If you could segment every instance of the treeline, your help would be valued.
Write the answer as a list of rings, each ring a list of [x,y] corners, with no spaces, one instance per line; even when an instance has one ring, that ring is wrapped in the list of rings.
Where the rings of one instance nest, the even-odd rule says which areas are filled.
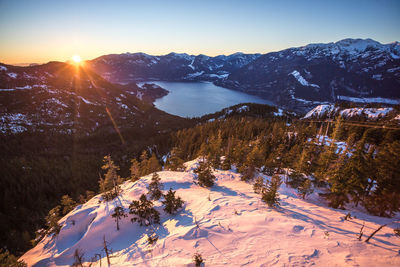
[[[140,161],[140,153],[144,150],[150,148],[159,155],[167,153],[171,148],[170,134],[151,135],[152,133],[143,133],[140,137],[136,134],[123,133],[126,141],[123,145],[116,133],[98,135],[80,139],[67,135],[52,133],[30,133],[26,132],[21,134],[5,136],[0,143],[0,234],[0,246],[15,255],[19,255],[32,247],[31,240],[35,239],[35,231],[46,226],[45,218],[50,210],[60,203],[62,196],[68,194],[70,198],[79,203],[83,196],[86,197],[86,191],[99,192],[98,180],[102,172],[101,168],[104,155],[111,154],[116,163],[120,168],[120,173],[124,178],[130,175],[131,159],[136,158]],[[151,154],[147,158],[151,160]]]
[[[293,187],[298,188],[300,193],[305,196],[312,186],[319,188],[323,191],[322,195],[328,200],[330,206],[344,209],[346,204],[361,205],[371,214],[391,217],[400,207],[400,130],[368,128],[344,125],[340,118],[328,126],[299,120],[289,124],[283,119],[272,119],[244,118],[230,118],[207,123],[188,129],[179,131],[174,137],[174,147],[168,162],[174,169],[181,162],[192,159],[198,156],[206,156],[215,168],[230,169],[233,163],[242,174],[243,180],[249,181],[255,178],[256,171],[260,171],[270,175],[277,173],[283,173],[288,168],[293,171],[288,172],[287,183]],[[219,161],[222,155],[226,160]],[[325,133],[329,135],[323,137]],[[316,137],[321,134],[320,138]]]

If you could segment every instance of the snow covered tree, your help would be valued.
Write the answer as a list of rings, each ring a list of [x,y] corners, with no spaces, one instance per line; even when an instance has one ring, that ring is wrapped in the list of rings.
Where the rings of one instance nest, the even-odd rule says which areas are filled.
[[[138,222],[141,226],[145,225],[158,224],[160,223],[160,215],[158,211],[153,208],[153,202],[147,199],[145,194],[142,194],[139,200],[135,200],[130,204],[129,209],[129,213],[135,215],[135,217],[131,219],[131,222]]]
[[[131,160],[130,173],[130,178],[132,182],[134,182],[140,179],[140,166],[139,162],[135,159],[133,159]]]
[[[172,189],[171,189],[164,195],[164,199],[166,200],[162,201],[162,202],[165,207],[164,206],[164,211],[165,211],[170,214],[175,214],[178,209],[182,208],[184,201],[178,196],[179,197],[175,197],[175,195],[176,191],[172,191]]]
[[[147,188],[148,190],[149,199],[154,200],[159,200],[163,195],[162,191],[161,191],[163,188],[163,184],[159,182],[161,180],[158,174],[159,173],[153,173],[151,181]]]
[[[119,229],[119,221],[123,218],[128,216],[126,215],[124,210],[123,207],[119,206],[118,206],[114,208],[114,212],[111,216],[114,218],[115,218],[116,223],[117,227],[117,231],[119,231],[120,227]]]
[[[203,162],[199,162],[199,167],[194,170],[194,171],[197,175],[197,182],[200,186],[205,187],[211,187],[214,185],[216,177],[212,174],[211,168],[209,164],[210,163],[205,162],[201,161]]]
[[[269,207],[278,206],[279,206],[279,195],[278,190],[281,184],[282,183],[280,178],[279,175],[275,175],[273,176],[272,176],[271,180],[266,183],[266,188],[262,192],[262,201],[264,201]]]

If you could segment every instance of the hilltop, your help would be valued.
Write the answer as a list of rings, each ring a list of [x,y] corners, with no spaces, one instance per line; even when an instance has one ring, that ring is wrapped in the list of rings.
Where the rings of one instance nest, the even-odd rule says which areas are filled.
[[[126,266],[138,265],[155,266],[193,266],[192,255],[197,252],[201,254],[207,266],[233,265],[238,266],[277,266],[288,265],[295,266],[328,265],[394,266],[400,264],[399,249],[400,239],[394,236],[393,229],[400,226],[398,215],[390,219],[369,215],[356,208],[350,209],[351,218],[346,220],[347,211],[327,207],[326,202],[315,192],[304,201],[292,188],[282,185],[279,191],[281,206],[277,208],[269,208],[260,199],[260,195],[253,192],[252,185],[240,180],[241,175],[234,170],[223,171],[218,169],[213,171],[216,178],[216,184],[208,189],[199,186],[194,183],[196,176],[193,171],[198,165],[199,159],[185,163],[185,171],[164,171],[158,172],[165,190],[172,188],[185,202],[184,207],[175,215],[168,215],[163,211],[161,202],[155,201],[155,207],[161,214],[161,223],[145,227],[130,221],[131,214],[120,221],[120,230],[116,231],[116,224],[111,214],[116,206],[122,206],[126,211],[132,200],[137,200],[142,193],[146,193],[151,175],[146,176],[135,182],[127,181],[121,185],[122,192],[120,196],[109,202],[103,202],[100,194],[85,203],[78,206],[59,221],[62,227],[58,236],[47,236],[35,247],[20,257],[31,266],[67,266],[73,263],[76,249],[83,256],[86,266],[93,257],[93,266],[100,266],[100,258],[103,265],[106,264],[106,256],[103,250],[103,237],[106,241],[108,248],[112,250],[111,265]],[[367,237],[382,224],[388,224],[373,237],[369,243],[364,242]],[[159,237],[155,244],[148,244],[147,235],[153,232]],[[364,223],[364,235],[360,242],[357,238]],[[264,179],[269,180],[269,176],[263,175]]]

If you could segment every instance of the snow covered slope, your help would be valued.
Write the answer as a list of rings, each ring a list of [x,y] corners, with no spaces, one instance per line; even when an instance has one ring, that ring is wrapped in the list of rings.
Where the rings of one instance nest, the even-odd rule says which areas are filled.
[[[397,109],[390,107],[373,108],[367,107],[363,107],[343,108],[336,106],[332,104],[326,104],[322,105],[318,105],[307,113],[302,119],[321,118],[327,118],[331,119],[339,115],[345,118],[363,118],[374,121],[378,120],[383,119],[393,120],[399,113]]]
[[[107,203],[99,202],[100,196],[95,197],[86,203],[77,207],[60,221],[63,227],[56,238],[46,237],[35,247],[21,257],[30,266],[67,266],[73,263],[75,249],[81,249],[87,262],[97,254],[102,256],[102,266],[106,266],[105,254],[102,250],[103,235],[109,244],[108,248],[113,250],[111,261],[112,266],[193,266],[192,257],[195,252],[200,252],[207,266],[396,266],[400,266],[400,238],[394,237],[393,228],[400,226],[400,216],[390,219],[371,216],[358,211],[351,211],[352,217],[358,217],[347,221],[342,219],[348,211],[337,210],[326,207],[323,201],[315,194],[310,196],[310,200],[303,200],[296,195],[295,191],[282,185],[280,190],[281,198],[281,207],[276,209],[268,208],[253,191],[251,184],[240,181],[240,175],[231,171],[214,171],[218,181],[210,190],[200,187],[193,183],[194,174],[193,170],[198,161],[186,162],[187,172],[164,171],[159,173],[165,189],[173,188],[185,202],[184,208],[176,216],[168,215],[163,212],[160,203],[156,201],[155,206],[161,213],[161,224],[143,228],[136,223],[131,223],[129,218],[123,218],[118,232],[111,214],[115,206],[122,206],[127,209],[132,200],[137,200],[142,193],[146,193],[150,175],[134,183],[126,182],[122,185],[123,193],[115,200]],[[371,239],[369,243],[357,240],[358,233],[364,222],[364,237],[369,235],[382,224],[388,224]],[[160,238],[154,245],[148,244],[146,235],[152,228]],[[99,258],[91,266],[100,266]]]

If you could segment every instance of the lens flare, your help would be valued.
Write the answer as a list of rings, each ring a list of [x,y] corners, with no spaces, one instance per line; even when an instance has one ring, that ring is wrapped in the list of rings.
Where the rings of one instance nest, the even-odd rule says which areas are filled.
[[[80,63],[81,61],[81,57],[78,55],[73,55],[72,58],[73,62],[76,63]]]

